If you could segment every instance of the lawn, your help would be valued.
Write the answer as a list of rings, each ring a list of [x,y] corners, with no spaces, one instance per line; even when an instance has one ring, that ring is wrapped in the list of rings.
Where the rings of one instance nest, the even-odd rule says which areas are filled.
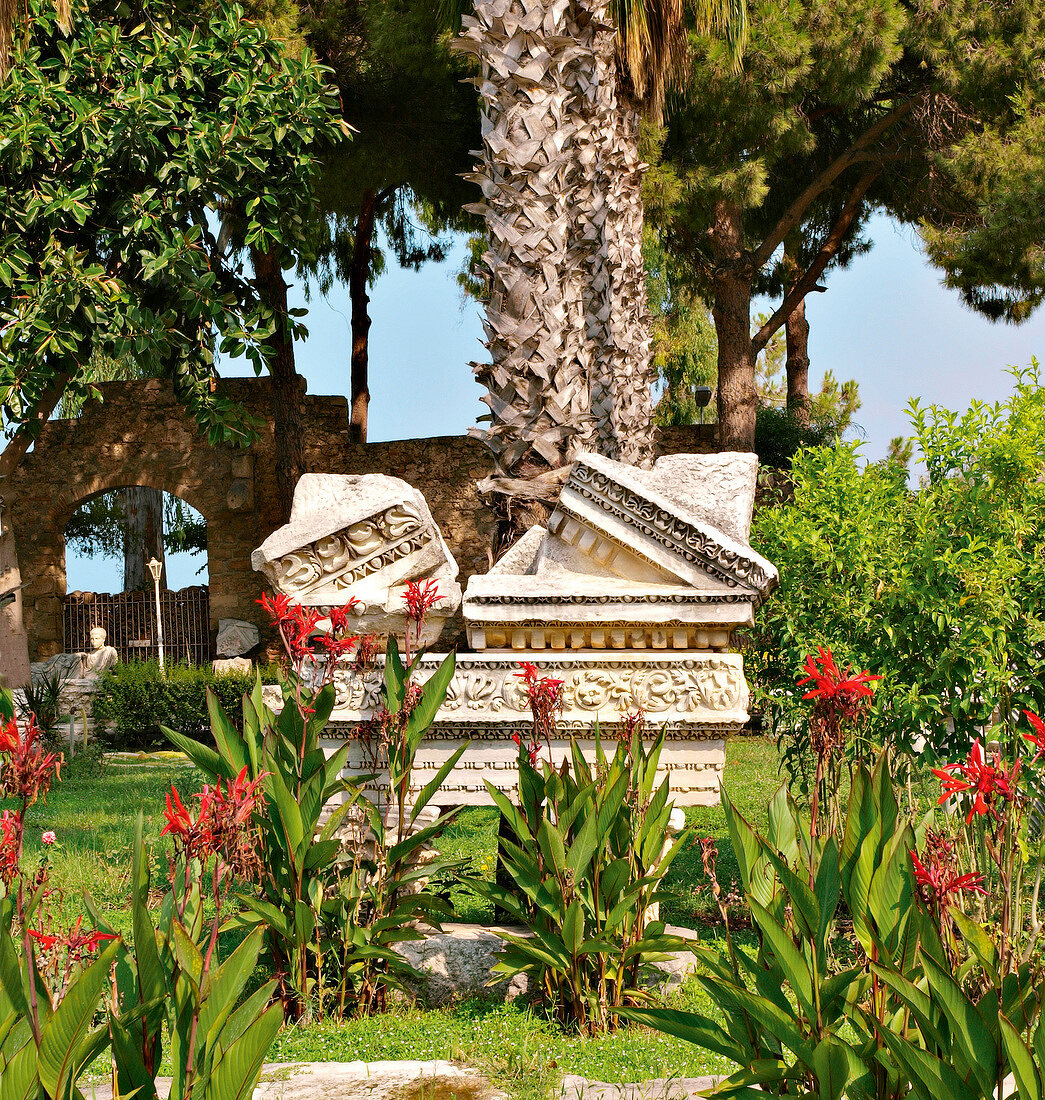
[[[483,1068],[515,1097],[542,1097],[557,1073],[573,1073],[608,1081],[698,1075],[727,1068],[720,1059],[684,1042],[634,1027],[595,1040],[565,1036],[555,1025],[518,1003],[504,1004],[473,1000],[439,1011],[401,1006],[384,1016],[357,1021],[301,1024],[284,1028],[269,1056],[270,1061],[412,1058],[452,1058]],[[52,865],[52,884],[57,888],[56,917],[69,924],[84,911],[82,895],[89,892],[105,919],[118,929],[129,931],[129,863],[133,819],[143,811],[146,831],[157,855],[167,846],[160,838],[166,794],[174,782],[184,796],[198,789],[203,779],[193,768],[167,762],[149,765],[108,764],[100,768],[80,757],[63,770],[63,781],[29,815],[26,852],[32,861],[42,850],[41,833],[53,829],[59,841],[48,852]],[[755,823],[764,820],[766,802],[779,781],[775,746],[763,738],[736,738],[728,744],[725,784],[733,800]],[[663,909],[666,920],[699,928],[713,909],[695,843],[677,858],[669,884],[679,899]],[[469,859],[474,870],[488,876],[493,870],[496,847],[496,813],[489,809],[472,809],[464,812],[444,838],[444,853]],[[727,884],[736,870],[720,807],[690,809],[686,815],[698,835],[718,838],[720,879]],[[462,890],[455,893],[455,905],[462,920],[484,922],[493,914]],[[713,1008],[696,983],[688,983],[673,999],[681,1006],[707,1011]]]

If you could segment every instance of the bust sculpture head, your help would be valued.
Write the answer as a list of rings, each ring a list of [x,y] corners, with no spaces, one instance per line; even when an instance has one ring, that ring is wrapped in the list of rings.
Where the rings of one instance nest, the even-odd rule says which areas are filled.
[[[119,656],[115,648],[106,644],[107,633],[104,627],[96,625],[89,631],[90,652],[83,655],[82,662],[82,675],[86,677],[99,676],[118,662]]]

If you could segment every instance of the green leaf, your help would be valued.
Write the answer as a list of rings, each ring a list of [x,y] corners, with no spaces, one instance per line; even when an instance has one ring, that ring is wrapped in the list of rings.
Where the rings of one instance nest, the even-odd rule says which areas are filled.
[[[241,1036],[228,1048],[212,1070],[206,1094],[209,1100],[249,1100],[257,1083],[267,1054],[283,1022],[282,1008],[278,1003],[270,1006],[256,1019],[246,1027]]]
[[[1021,1100],[1043,1100],[1043,1087],[1041,1075],[1041,1067],[1036,1065],[1034,1055],[1027,1047],[1021,1034],[1003,1014],[999,1018],[1002,1039],[1010,1067],[1014,1077]]]
[[[61,1002],[43,1027],[40,1041],[38,1071],[41,1083],[51,1097],[58,1099],[67,1097],[88,1061],[85,1057],[85,1041],[119,947],[118,941],[111,944],[72,982]]]
[[[748,899],[752,915],[759,928],[768,941],[778,964],[806,1013],[808,1019],[816,1019],[816,1011],[814,1002],[812,973],[787,931],[777,923],[771,914],[752,897]]]
[[[421,735],[430,728],[440,707],[445,700],[447,691],[455,671],[455,653],[451,652],[444,658],[439,667],[428,679],[423,686],[420,699],[411,714],[407,724],[406,736],[412,743],[415,738],[419,740]]]

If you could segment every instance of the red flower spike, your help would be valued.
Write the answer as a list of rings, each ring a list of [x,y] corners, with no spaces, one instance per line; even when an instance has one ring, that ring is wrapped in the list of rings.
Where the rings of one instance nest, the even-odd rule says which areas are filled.
[[[970,794],[972,801],[966,820],[968,825],[974,816],[986,815],[999,816],[994,804],[999,797],[1008,801],[1014,801],[1017,796],[1017,781],[1020,765],[1018,759],[1009,770],[1002,766],[999,754],[995,754],[992,762],[986,761],[979,739],[975,739],[967,761],[948,764],[931,770],[941,780],[943,792],[938,800],[939,805],[958,794]]]
[[[871,685],[873,681],[882,679],[882,675],[873,675],[866,671],[853,675],[851,666],[847,666],[844,673],[839,671],[830,648],[818,647],[820,668],[817,667],[818,658],[808,654],[801,669],[807,674],[796,682],[798,686],[813,682],[817,686],[805,693],[803,699],[822,698],[836,699],[840,697],[851,699],[873,696]]]
[[[416,630],[420,632],[427,614],[439,599],[438,583],[430,578],[423,582],[415,581],[410,582],[405,586],[404,595],[407,611],[407,617],[415,624]]]
[[[40,743],[41,737],[34,715],[29,714],[23,734],[14,718],[3,725],[0,739],[0,794],[23,799],[29,805],[45,797],[53,781],[59,778],[63,757],[58,754],[46,752]]]
[[[1023,712],[1033,726],[1035,733],[1031,734],[1023,734],[1023,738],[1031,743],[1036,748],[1032,760],[1045,759],[1045,724],[1039,716],[1025,709]]]
[[[0,819],[0,880],[8,887],[19,871],[20,845],[22,826],[20,815],[9,810],[4,810]]]

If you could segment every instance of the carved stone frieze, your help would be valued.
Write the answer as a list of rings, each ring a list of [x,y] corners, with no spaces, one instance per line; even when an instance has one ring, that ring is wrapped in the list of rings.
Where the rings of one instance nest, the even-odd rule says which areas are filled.
[[[542,620],[538,623],[484,621],[482,625],[470,624],[468,630],[469,644],[477,651],[497,649],[570,651],[635,650],[726,650],[730,643],[731,629],[710,629],[678,620],[655,623],[638,623],[626,621],[604,621],[600,619],[594,622]]]
[[[626,712],[641,708],[651,721],[667,720],[685,724],[742,723],[747,719],[748,691],[739,654],[693,654],[668,660],[644,656],[603,659],[592,656],[560,657],[551,655],[539,657],[543,674],[562,680],[563,722],[616,722]],[[520,728],[529,721],[530,711],[516,659],[478,655],[459,659],[444,702],[437,716],[437,724],[482,722],[504,722]],[[363,676],[347,669],[335,675],[336,701],[332,721],[359,721],[367,719],[379,708],[382,675],[379,669]],[[436,670],[438,659],[427,656],[417,670],[422,682]]]
[[[298,602],[323,609],[355,599],[353,632],[403,635],[407,622],[404,594],[406,585],[414,581],[435,581],[440,596],[425,621],[422,644],[431,645],[461,601],[457,567],[422,494],[404,481],[382,475],[305,474],[297,483],[290,521],[272,533],[252,554],[253,567],[263,573],[273,587]]]
[[[554,532],[569,519],[590,529],[598,538],[614,540],[627,555],[634,556],[660,568],[671,568],[671,559],[678,559],[730,587],[745,586],[764,596],[776,586],[777,578],[775,570],[751,551],[709,525],[680,515],[677,509],[658,499],[659,495],[629,480],[626,473],[610,474],[620,466],[599,461],[593,456],[582,456],[574,465],[549,526]],[[679,579],[688,580],[692,575],[684,570]]]
[[[331,585],[338,590],[349,590],[353,583],[422,548],[432,537],[425,529],[423,518],[411,504],[405,502],[389,508],[383,512],[296,550],[270,563],[271,575],[276,588],[297,599],[320,587]]]
[[[465,753],[435,797],[437,806],[494,804],[485,782],[513,797],[517,783],[518,746],[510,738],[520,728],[516,724],[440,721],[420,745],[412,777],[414,791],[428,783],[451,753],[464,742],[469,743]],[[717,804],[724,760],[724,737],[736,727],[668,724],[661,760],[660,776],[670,778],[670,793],[677,806]],[[559,736],[548,747],[553,766],[568,758],[570,751],[568,738],[573,735],[590,764],[597,758],[590,720],[582,726],[578,723],[559,723]],[[329,752],[351,739],[354,726],[331,726],[326,729],[325,744]],[[361,745],[350,749],[347,771],[357,773],[371,771],[372,762]],[[600,726],[604,751],[611,750],[619,729],[609,724]]]

